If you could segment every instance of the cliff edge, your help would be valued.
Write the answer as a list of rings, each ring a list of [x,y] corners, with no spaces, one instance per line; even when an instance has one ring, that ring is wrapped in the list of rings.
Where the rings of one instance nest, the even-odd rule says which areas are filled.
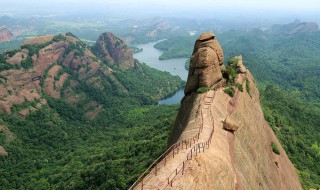
[[[204,113],[211,119],[211,124],[203,126],[198,142],[206,142],[206,139],[212,139],[209,147],[189,162],[189,168],[183,176],[176,180],[173,189],[302,189],[297,175],[295,169],[275,135],[265,120],[262,111],[259,98],[259,92],[256,87],[254,79],[249,70],[244,67],[241,56],[234,58],[229,61],[226,71],[220,70],[220,74],[217,60],[214,63],[217,73],[211,73],[209,85],[203,86],[199,85],[198,89],[202,87],[206,87],[208,91],[202,94],[194,89],[192,93],[186,96],[182,103],[180,111],[177,117],[175,125],[169,140],[169,145],[184,139],[189,139],[199,132],[194,129],[201,127],[202,123],[209,118],[203,118]],[[199,54],[203,54],[203,45],[212,49],[211,46],[218,46],[218,42],[212,41],[201,42],[203,34],[197,41],[190,65],[204,63],[203,59],[199,58]],[[208,50],[206,57],[224,57],[219,55],[221,48],[217,51]],[[210,77],[204,72],[198,74],[200,79]],[[276,154],[273,146],[279,147],[280,153]],[[191,75],[193,71],[189,70],[188,84]],[[214,131],[210,138],[210,130]]]
[[[171,189],[180,190],[196,189],[200,190],[215,189],[271,189],[275,190],[282,189],[302,189],[294,167],[274,133],[265,120],[260,104],[259,93],[253,77],[248,69],[243,64],[242,56],[238,56],[231,59],[225,68],[223,64],[223,51],[216,38],[213,34],[202,34],[195,43],[195,48],[191,60],[189,74],[184,96],[175,124],[168,141],[168,150],[157,160],[130,189]]]

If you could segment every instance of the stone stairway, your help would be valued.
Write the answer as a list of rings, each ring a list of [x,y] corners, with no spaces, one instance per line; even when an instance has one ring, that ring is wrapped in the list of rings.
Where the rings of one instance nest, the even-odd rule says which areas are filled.
[[[164,189],[169,186],[172,186],[174,181],[178,175],[182,175],[187,169],[188,161],[198,154],[203,152],[205,148],[209,148],[209,144],[211,141],[211,137],[213,133],[213,123],[212,116],[210,108],[214,97],[214,91],[208,91],[204,96],[200,106],[200,118],[198,121],[197,125],[192,125],[192,129],[188,128],[188,132],[191,133],[192,138],[182,140],[178,142],[171,147],[170,146],[171,150],[167,150],[166,156],[161,157],[163,158],[149,168],[149,171],[146,171],[147,174],[136,182],[129,190],[157,190]]]

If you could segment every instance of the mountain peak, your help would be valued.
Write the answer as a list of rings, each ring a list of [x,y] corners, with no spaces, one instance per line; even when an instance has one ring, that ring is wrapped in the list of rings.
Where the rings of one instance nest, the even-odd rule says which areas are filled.
[[[110,32],[106,32],[106,33],[101,34],[96,42],[95,49],[98,54],[98,56],[102,58],[102,60],[108,64],[109,65],[118,65],[120,68],[125,70],[134,67],[134,61],[131,49],[129,48],[128,47],[126,43],[119,37]]]
[[[209,88],[223,79],[222,72],[225,69],[223,64],[224,58],[223,51],[218,41],[213,33],[204,33],[196,40],[194,50],[190,62],[189,72],[186,86],[185,90],[185,94],[188,94],[192,92],[196,92],[200,88]]]
[[[101,62],[82,41],[71,33],[62,33],[64,34],[54,35],[39,36],[28,40],[21,44],[20,49],[5,52],[1,56],[1,60],[5,66],[0,69],[0,75],[5,77],[0,77],[0,109],[9,114],[18,110],[18,114],[24,117],[28,115],[30,111],[38,109],[47,104],[47,100],[43,94],[47,94],[56,99],[62,98],[69,103],[75,103],[82,101],[83,97],[77,95],[76,89],[80,82],[91,84],[100,88],[99,83],[95,82],[108,75],[112,75],[112,70]],[[97,105],[91,110],[100,109],[99,105],[90,101],[89,105]]]
[[[225,69],[218,59],[223,60],[222,48],[212,34],[204,34],[196,41],[195,50],[191,58],[189,74],[186,89],[186,94],[182,101],[180,109],[168,140],[168,149],[143,175],[147,176],[133,185],[132,189],[150,189],[213,189],[302,189],[295,169],[274,133],[265,120],[260,103],[259,92],[255,84],[254,79],[250,72],[243,64],[242,56],[237,56],[229,60]]]
[[[5,42],[10,41],[13,35],[6,26],[0,26],[0,42]]]

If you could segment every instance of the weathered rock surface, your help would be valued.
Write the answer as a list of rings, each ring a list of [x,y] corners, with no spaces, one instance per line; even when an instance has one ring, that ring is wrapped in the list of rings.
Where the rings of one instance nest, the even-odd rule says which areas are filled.
[[[223,79],[221,70],[224,70],[223,59],[224,61],[223,51],[219,43],[214,34],[210,33],[205,33],[200,36],[197,40],[195,44],[194,50],[190,62],[189,73],[188,75],[187,84],[185,88],[185,94],[189,94],[189,93],[197,91],[198,88],[202,87],[209,88]]]
[[[287,190],[302,189],[301,185],[294,167],[272,130],[268,125],[264,118],[259,99],[259,91],[255,85],[254,80],[250,72],[243,64],[241,56],[236,57],[238,73],[235,81],[243,86],[243,93],[236,88],[234,96],[231,97],[223,91],[227,86],[220,86],[216,87],[203,94],[193,93],[194,88],[199,81],[189,80],[186,88],[188,89],[175,122],[175,125],[168,140],[169,146],[177,142],[185,140],[191,139],[191,150],[195,137],[199,137],[196,141],[193,146],[197,146],[197,143],[206,143],[211,136],[211,143],[209,148],[205,148],[198,153],[193,155],[191,160],[185,159],[183,174],[176,172],[181,170],[182,160],[175,159],[185,152],[181,151],[172,159],[167,161],[167,166],[163,172],[167,175],[168,179],[163,177],[166,180],[172,181],[172,188],[169,184],[168,189],[182,190],[225,189],[258,189]],[[212,35],[204,34],[197,40],[192,63],[194,68],[193,72],[199,70],[212,60],[215,60],[215,65],[219,64],[217,53],[208,49],[203,43],[209,43],[207,40],[211,41]],[[273,153],[271,145],[271,141],[279,145],[280,155]],[[205,84],[211,84],[216,82],[218,78],[222,78],[218,72],[218,76],[211,77],[207,77],[206,80],[211,80]],[[149,182],[163,184],[156,180],[156,177],[150,177]],[[246,84],[250,85],[250,92],[246,92]],[[187,152],[180,157],[187,157],[190,153]],[[157,177],[162,175],[161,170],[157,173]],[[146,180],[145,187],[149,185]],[[212,71],[211,74],[217,74]],[[202,50],[203,46],[206,50]]]
[[[238,56],[232,59],[230,66],[237,70],[235,81],[242,91],[232,83],[227,83],[222,77],[219,68],[220,64],[218,51],[210,47],[215,40],[213,34],[204,34],[197,40],[190,67],[194,68],[189,74],[186,89],[186,94],[183,100],[173,128],[168,139],[168,147],[175,148],[167,151],[165,159],[156,162],[157,164],[141,182],[132,189],[171,189],[177,190],[238,189],[247,189],[298,190],[302,189],[300,182],[294,167],[272,130],[268,125],[264,118],[260,103],[259,91],[250,72],[243,64],[242,57]],[[208,73],[208,75],[219,75],[199,78],[210,67],[209,63],[214,63],[217,72]],[[198,84],[206,84],[209,91],[202,93],[194,92]],[[273,153],[271,145],[272,141],[276,143],[280,150],[280,155]],[[225,89],[231,87],[236,90],[232,97],[225,93]]]
[[[77,103],[85,97],[77,94],[75,88],[80,84],[77,80],[82,81],[100,88],[101,78],[106,77],[110,78],[111,82],[116,84],[125,94],[128,90],[113,76],[113,72],[109,67],[105,65],[76,37],[70,34],[51,35],[41,36],[29,39],[22,44],[20,51],[13,53],[7,52],[3,55],[6,57],[6,62],[19,67],[19,69],[10,69],[1,71],[0,75],[5,77],[0,77],[0,109],[11,115],[13,105],[20,105],[29,102],[39,101],[32,104],[37,104],[21,110],[17,110],[17,113],[24,117],[28,115],[30,111],[40,108],[42,104],[47,104],[46,100],[43,96],[43,92],[54,98],[61,98],[70,103]],[[108,49],[117,60],[125,59],[127,55],[125,50],[121,50],[122,44],[116,48],[111,45]],[[91,113],[86,114],[93,118],[103,109],[101,105],[92,105],[90,109]],[[25,69],[21,67],[26,61],[30,66]],[[70,72],[72,72],[77,78],[72,78]],[[108,37],[104,43],[107,43]],[[114,40],[117,37],[113,36]],[[123,58],[121,53],[124,53]],[[131,57],[133,62],[131,51]]]
[[[11,40],[13,35],[8,29],[6,26],[0,26],[0,42],[6,42]]]
[[[1,146],[0,147],[0,156],[8,156],[8,152]]]
[[[223,128],[227,130],[234,131],[236,131],[239,127],[239,123],[234,119],[230,116],[226,116],[228,117],[224,120],[223,124]]]
[[[134,61],[131,49],[127,47],[126,43],[120,38],[111,33],[107,32],[100,35],[97,41],[96,40],[95,48],[99,55],[103,60],[109,64],[113,65],[114,64],[118,65],[119,67],[125,70],[126,69],[134,67]]]
[[[245,87],[247,78],[250,82],[250,95],[247,91],[241,92],[237,89],[235,94],[232,98],[224,92],[224,87],[215,90],[211,90],[204,94],[193,93],[186,96],[182,104],[173,129],[169,138],[169,146],[174,143],[186,139],[191,139],[196,135],[201,124],[201,115],[205,106],[209,106],[211,111],[211,117],[214,123],[214,132],[212,136],[212,141],[209,148],[200,153],[188,162],[188,169],[181,175],[174,180],[173,186],[168,189],[182,190],[195,189],[199,190],[206,189],[288,189],[302,189],[294,167],[276,137],[272,130],[268,125],[264,118],[259,99],[259,93],[253,81],[253,77],[246,68],[246,73],[238,74],[237,81]],[[206,142],[211,126],[204,126],[198,142]],[[273,153],[271,146],[272,141],[276,142],[280,148],[280,155]],[[206,102],[206,95],[214,93],[214,97],[210,106]]]
[[[243,64],[243,60],[241,54],[240,56],[236,56],[233,58],[238,60],[237,64],[236,68],[237,67],[236,73],[237,72],[238,73],[242,73],[243,74],[247,72],[247,70],[245,66]]]

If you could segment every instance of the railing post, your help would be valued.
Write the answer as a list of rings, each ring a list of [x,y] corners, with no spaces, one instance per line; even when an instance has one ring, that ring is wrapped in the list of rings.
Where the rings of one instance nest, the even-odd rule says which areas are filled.
[[[184,161],[183,161],[182,174],[183,176],[184,170]]]
[[[141,186],[141,190],[143,190],[143,179],[142,177]]]
[[[157,164],[155,167],[155,176],[157,176]]]

